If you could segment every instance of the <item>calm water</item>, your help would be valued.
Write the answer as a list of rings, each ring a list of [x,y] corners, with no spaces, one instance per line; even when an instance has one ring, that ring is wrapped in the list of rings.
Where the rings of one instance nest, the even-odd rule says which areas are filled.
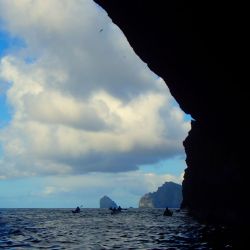
[[[210,244],[203,236],[205,226],[198,223],[186,215],[183,211],[174,213],[173,217],[163,217],[163,209],[130,209],[115,215],[111,215],[109,210],[103,209],[82,209],[80,214],[72,214],[70,209],[0,209],[0,249],[92,249],[96,250],[103,249],[158,249],[211,249]],[[225,244],[225,248],[230,249],[230,245]]]

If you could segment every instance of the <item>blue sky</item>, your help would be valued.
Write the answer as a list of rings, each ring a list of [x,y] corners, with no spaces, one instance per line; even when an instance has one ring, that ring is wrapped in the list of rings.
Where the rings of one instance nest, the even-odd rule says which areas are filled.
[[[144,194],[155,190],[166,181],[173,181],[181,183],[185,164],[185,156],[182,144],[190,128],[190,116],[183,113],[171,95],[163,80],[150,71],[146,63],[142,62],[135,53],[118,27],[113,24],[105,12],[94,4],[92,0],[78,1],[55,0],[46,2],[42,1],[26,1],[21,5],[14,1],[0,0],[0,154],[0,207],[73,207],[80,205],[87,207],[98,207],[100,198],[106,194],[124,207],[137,207],[139,198]]]

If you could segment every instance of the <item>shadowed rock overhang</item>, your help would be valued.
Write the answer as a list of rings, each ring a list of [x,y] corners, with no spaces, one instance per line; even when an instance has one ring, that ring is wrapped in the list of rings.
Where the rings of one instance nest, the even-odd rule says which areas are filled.
[[[185,112],[191,114],[194,119],[190,133],[184,142],[187,166],[185,173],[183,185],[183,205],[196,217],[206,221],[242,224],[246,223],[244,216],[244,212],[248,211],[246,203],[247,163],[247,150],[244,145],[248,132],[246,118],[248,112],[247,103],[249,99],[249,93],[245,86],[245,82],[240,80],[241,75],[239,70],[240,56],[243,50],[242,33],[240,27],[244,26],[239,17],[239,8],[233,3],[222,3],[207,1],[194,4],[189,1],[164,1],[158,0],[154,1],[138,0],[133,1],[123,0],[94,0],[105,9],[115,24],[121,28],[133,48],[143,61],[147,63],[150,69],[165,80],[172,94]],[[233,74],[239,77],[233,80]]]

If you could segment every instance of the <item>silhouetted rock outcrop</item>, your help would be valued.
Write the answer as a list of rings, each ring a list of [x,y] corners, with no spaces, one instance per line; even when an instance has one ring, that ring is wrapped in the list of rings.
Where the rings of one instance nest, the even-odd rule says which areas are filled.
[[[116,208],[118,207],[116,203],[111,199],[107,196],[103,196],[100,200],[100,208]]]
[[[172,94],[185,112],[191,114],[194,119],[192,123],[192,128],[184,143],[187,157],[186,161],[188,166],[185,172],[183,187],[183,207],[187,208],[195,217],[207,221],[234,224],[247,224],[245,217],[249,210],[249,205],[246,204],[248,176],[247,172],[248,164],[248,146],[242,146],[249,142],[245,135],[249,128],[245,118],[249,112],[248,107],[250,93],[247,89],[246,80],[242,76],[246,69],[243,64],[247,49],[245,36],[247,28],[244,19],[248,15],[243,11],[246,6],[233,2],[182,1],[158,0],[154,1],[138,0],[133,1],[123,0],[94,0],[106,10],[112,19],[123,31],[134,50],[149,67],[153,71],[165,80]]]
[[[181,185],[171,182],[166,182],[161,187],[160,186],[156,192],[146,194],[140,199],[139,203],[139,207],[142,208],[163,208],[167,207],[172,208],[179,208],[181,204],[182,200],[182,189]]]

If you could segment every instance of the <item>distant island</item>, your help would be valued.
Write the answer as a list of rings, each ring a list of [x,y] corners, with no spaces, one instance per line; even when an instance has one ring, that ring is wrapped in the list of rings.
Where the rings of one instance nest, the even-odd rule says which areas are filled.
[[[167,207],[172,208],[179,208],[181,204],[182,200],[182,186],[173,182],[165,182],[162,186],[158,188],[156,192],[148,193],[146,194],[140,199],[139,204],[139,208],[163,208]]]
[[[104,196],[100,199],[100,208],[108,208],[113,207],[111,208],[116,208],[118,207],[116,203],[111,199],[107,196],[106,195]]]

